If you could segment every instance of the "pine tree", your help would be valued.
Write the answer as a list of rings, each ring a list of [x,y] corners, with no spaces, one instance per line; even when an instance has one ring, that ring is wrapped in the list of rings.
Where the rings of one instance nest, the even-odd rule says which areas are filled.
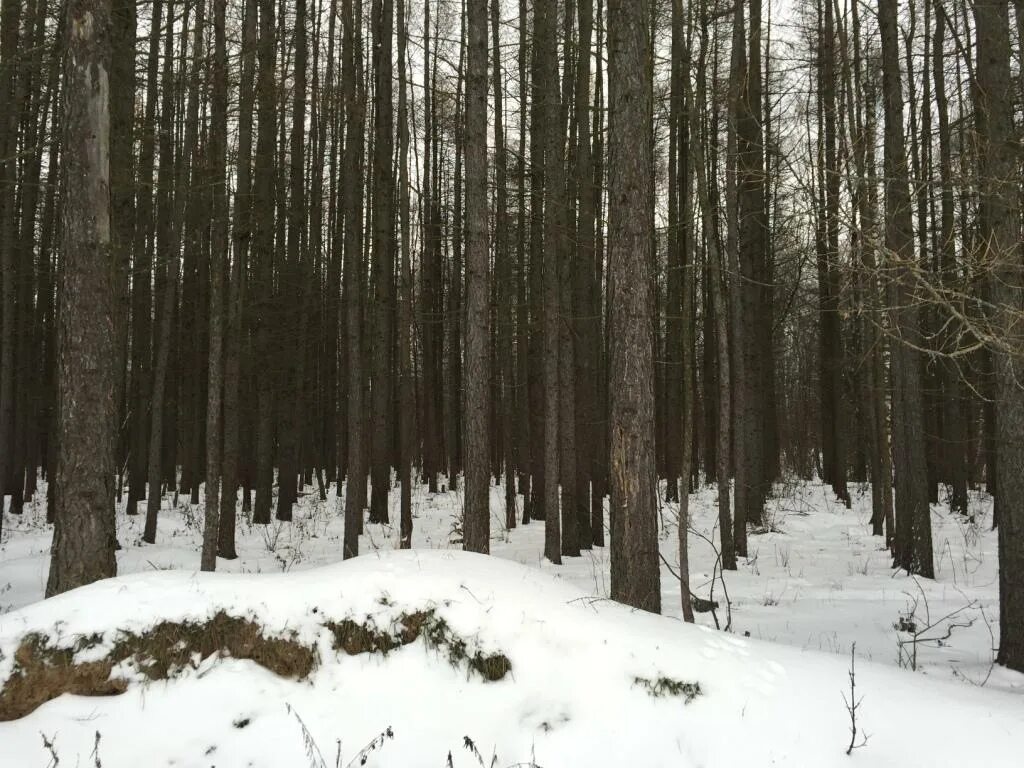
[[[71,0],[67,6],[67,45],[63,139],[67,153],[64,159],[64,212],[58,366],[60,421],[56,523],[47,592],[49,597],[115,574],[114,457],[116,442],[116,393],[117,359],[114,331],[116,302],[110,211],[110,116],[111,8],[109,0]]]
[[[649,6],[646,0],[610,0],[608,7],[609,52],[609,114],[608,137],[609,209],[608,278],[611,284],[609,385],[610,401],[610,453],[612,545],[612,599],[646,610],[660,613],[661,601],[659,578],[654,440],[654,360],[650,340],[653,327],[650,259],[652,236],[648,209],[653,181],[648,160],[651,135],[649,119],[651,104]]]

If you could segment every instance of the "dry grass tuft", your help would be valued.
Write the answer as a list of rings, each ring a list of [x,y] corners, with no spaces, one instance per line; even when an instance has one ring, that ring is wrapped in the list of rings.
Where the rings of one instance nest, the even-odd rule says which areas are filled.
[[[73,648],[52,647],[48,637],[38,634],[26,635],[16,652],[14,671],[0,689],[0,722],[24,717],[43,704],[65,693],[87,696],[117,695],[127,690],[127,681],[110,677],[114,667],[121,662],[130,661],[150,680],[170,679],[193,665],[196,658],[205,659],[214,655],[250,660],[282,677],[299,679],[307,677],[316,666],[316,652],[293,639],[265,637],[261,626],[250,620],[232,617],[221,611],[205,622],[162,622],[142,634],[121,633],[110,652],[101,660],[82,663],[75,661],[76,652],[99,645],[100,637],[83,638]]]
[[[17,719],[30,713],[43,704],[65,693],[86,696],[100,696],[121,694],[126,688],[125,680],[109,679],[114,662],[107,660],[78,664],[73,661],[75,648],[55,649],[48,646],[48,638],[37,633],[25,637],[15,653],[15,671],[0,690],[0,722]]]
[[[477,673],[486,681],[496,681],[504,678],[512,669],[511,661],[503,653],[485,654],[478,650],[471,651],[467,642],[453,631],[444,619],[431,609],[402,614],[390,632],[347,619],[339,622],[330,622],[326,626],[334,635],[334,650],[343,650],[350,655],[366,653],[378,653],[385,655],[400,647],[411,644],[422,637],[427,647],[443,652],[450,664],[456,668],[465,664],[469,670]]]
[[[699,683],[693,682],[681,681],[662,676],[656,679],[651,679],[640,677],[634,677],[634,685],[643,688],[653,698],[660,698],[669,696],[683,698],[685,704],[688,704],[703,693]]]
[[[171,680],[200,661],[216,656],[251,661],[282,677],[303,680],[318,666],[317,652],[292,637],[266,637],[263,627],[251,620],[232,616],[221,610],[209,620],[198,622],[162,622],[142,633],[120,632],[103,659],[77,663],[77,652],[98,647],[104,638],[98,635],[81,638],[73,647],[53,646],[49,637],[39,634],[26,635],[15,653],[13,673],[0,687],[0,723],[24,717],[45,703],[67,693],[85,696],[119,695],[127,689],[128,681],[112,676],[117,665],[128,661],[149,680]],[[384,655],[422,638],[427,646],[440,652],[454,668],[465,667],[487,681],[501,680],[513,669],[510,661],[503,653],[487,654],[472,648],[432,609],[402,614],[391,631],[382,631],[369,624],[346,619],[324,624],[332,632],[334,649],[350,655],[376,653]]]
[[[179,670],[192,666],[194,656],[204,659],[216,654],[237,659],[250,660],[282,677],[301,679],[307,677],[316,667],[316,655],[313,649],[298,643],[295,639],[266,637],[261,626],[250,620],[230,616],[221,610],[210,620],[198,623],[182,622],[162,622],[141,635],[126,632],[120,636],[112,653],[114,663],[133,658],[142,673],[153,681],[173,677]]]

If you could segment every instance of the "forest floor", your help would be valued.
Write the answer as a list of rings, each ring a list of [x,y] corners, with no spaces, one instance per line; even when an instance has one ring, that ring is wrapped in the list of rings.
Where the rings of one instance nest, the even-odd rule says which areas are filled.
[[[325,617],[373,616],[377,627],[442,604],[443,626],[462,627],[463,647],[500,648],[511,660],[516,696],[465,695],[473,670],[423,671],[403,648],[386,663],[360,661],[359,675],[384,675],[379,684],[366,677],[358,687],[334,666],[318,670],[312,678],[358,694],[359,705],[329,703],[263,671],[233,693],[198,683],[198,678],[239,682],[248,661],[201,665],[187,694],[176,684],[151,684],[112,699],[62,698],[11,724],[0,723],[0,766],[45,766],[52,753],[39,738],[61,729],[63,763],[92,765],[93,732],[103,733],[103,766],[131,765],[131,749],[92,720],[122,723],[157,743],[153,765],[335,766],[335,738],[341,738],[344,767],[360,746],[392,724],[396,732],[370,753],[367,765],[442,765],[449,749],[457,765],[480,765],[461,738],[469,735],[487,766],[534,760],[547,768],[572,765],[830,765],[843,759],[851,721],[842,703],[852,651],[857,659],[857,689],[870,742],[853,754],[868,765],[1016,764],[1024,723],[1024,676],[993,665],[998,639],[998,561],[988,496],[971,495],[973,522],[933,505],[934,581],[895,572],[880,539],[869,533],[870,490],[854,486],[852,510],[847,510],[819,483],[777,485],[762,532],[750,534],[749,557],[723,576],[717,566],[717,492],[706,487],[691,496],[690,573],[693,593],[718,603],[717,611],[697,614],[697,630],[626,610],[609,601],[609,550],[597,547],[556,567],[543,559],[543,521],[505,530],[502,488],[492,488],[492,554],[518,566],[456,553],[461,494],[414,490],[414,553],[397,554],[398,492],[391,495],[392,525],[367,525],[357,561],[327,568],[340,560],[343,524],[332,492],[324,502],[312,491],[296,506],[294,522],[255,526],[240,520],[237,561],[218,560],[218,570],[244,577],[196,575],[201,542],[202,508],[165,498],[156,546],[141,543],[143,516],[118,515],[118,573],[138,575],[43,603],[51,533],[40,501],[18,517],[6,514],[0,544],[0,682],[10,675],[17,639],[34,628],[57,626],[60,637],[82,636],[225,612],[256,617],[269,628],[315,635],[309,624],[311,605],[319,605]],[[219,735],[219,759],[193,751],[215,738],[198,719],[195,740],[160,736],[131,706],[151,706],[153,718],[201,704],[203,694],[227,708],[256,697],[260,717],[285,717],[297,758],[228,729]],[[663,614],[679,618],[677,504],[660,505]],[[666,716],[660,703],[635,702],[637,681],[698,681],[704,693],[686,706],[695,719]],[[585,671],[608,664],[637,669],[610,681]],[[742,694],[703,704],[708,690],[731,689],[739,680]],[[746,718],[739,741],[715,717]],[[659,747],[642,743],[655,732]],[[578,689],[565,700],[560,686]],[[315,746],[325,757],[304,757]],[[539,637],[525,638],[528,623]]]

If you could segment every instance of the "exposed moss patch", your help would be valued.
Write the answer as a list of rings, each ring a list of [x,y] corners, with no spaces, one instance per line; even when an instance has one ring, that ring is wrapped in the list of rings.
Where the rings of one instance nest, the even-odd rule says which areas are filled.
[[[14,671],[0,689],[0,722],[24,717],[43,704],[65,693],[88,696],[104,696],[122,694],[127,688],[126,680],[110,677],[115,665],[131,660],[149,680],[169,679],[192,665],[196,656],[202,659],[215,655],[251,660],[279,676],[300,679],[309,675],[317,665],[315,651],[291,638],[265,637],[261,626],[250,620],[232,617],[221,611],[205,622],[162,622],[142,634],[121,633],[108,654],[102,659],[85,663],[75,661],[75,653],[99,645],[100,636],[84,637],[72,647],[62,648],[52,646],[47,636],[36,634],[27,636],[16,651]]]
[[[334,637],[333,648],[344,652],[349,655],[356,655],[366,653],[379,653],[386,656],[390,652],[401,645],[397,638],[366,625],[347,619],[336,622],[329,622],[325,625],[332,633]]]
[[[115,663],[133,658],[142,673],[152,680],[166,679],[179,670],[191,666],[194,656],[204,659],[216,654],[237,659],[250,660],[282,677],[299,679],[307,677],[316,667],[316,655],[313,649],[303,645],[293,638],[266,637],[261,626],[251,620],[230,616],[221,610],[211,619],[202,623],[179,622],[162,622],[141,635],[123,633],[119,638],[112,653]]]
[[[486,654],[478,649],[472,649],[467,641],[454,632],[444,619],[431,609],[401,614],[389,632],[347,619],[337,622],[331,622],[326,625],[334,636],[334,650],[343,650],[350,655],[366,653],[378,653],[385,655],[400,647],[411,644],[422,637],[427,647],[442,652],[453,667],[460,667],[464,665],[487,681],[496,681],[504,678],[512,669],[511,661],[502,653]]]
[[[105,660],[79,664],[74,663],[75,648],[56,649],[49,646],[47,637],[36,633],[25,637],[14,656],[15,670],[0,690],[0,722],[13,720],[25,716],[43,704],[65,693],[87,696],[120,695],[126,688],[125,680],[110,680],[113,662]]]
[[[98,647],[104,641],[101,635],[86,636],[69,647],[57,647],[45,634],[26,635],[15,653],[13,672],[0,688],[0,722],[24,717],[45,703],[65,693],[87,696],[119,695],[127,689],[128,681],[111,675],[120,663],[129,662],[149,680],[170,679],[212,656],[249,660],[282,677],[300,680],[309,676],[319,663],[315,649],[299,642],[295,637],[267,637],[262,626],[251,620],[230,616],[222,610],[209,620],[198,622],[162,622],[141,633],[121,632],[101,659],[79,663],[74,658],[81,651]],[[502,653],[486,654],[453,631],[444,619],[432,609],[402,614],[389,631],[381,631],[368,622],[361,623],[348,619],[324,624],[332,632],[334,649],[350,655],[373,653],[385,654],[422,638],[427,646],[441,653],[453,667],[466,667],[486,681],[499,681],[511,671],[511,661]]]
[[[691,703],[694,699],[702,694],[700,683],[681,681],[663,676],[653,680],[641,677],[634,677],[634,685],[644,688],[651,697],[658,698],[670,696],[683,698],[685,704]]]

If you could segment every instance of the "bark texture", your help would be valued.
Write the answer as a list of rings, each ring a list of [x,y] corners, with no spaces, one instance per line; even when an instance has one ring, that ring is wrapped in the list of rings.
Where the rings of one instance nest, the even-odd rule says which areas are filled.
[[[653,235],[649,210],[654,173],[648,161],[651,143],[650,114],[652,99],[650,30],[648,24],[650,6],[646,0],[610,0],[608,7],[609,54],[609,121],[608,130],[609,218],[608,261],[611,301],[609,380],[610,410],[610,467],[612,538],[611,595],[616,600],[651,612],[660,612],[660,594],[654,430],[653,291],[651,255]]]
[[[109,78],[111,21],[109,0],[70,0],[67,9],[67,52],[65,64],[64,161],[64,245],[58,344],[60,429],[58,455],[58,487],[55,534],[46,593],[49,597],[116,574],[114,500],[114,455],[116,440],[116,354],[114,329],[115,273],[111,243],[109,156],[110,151]]]

